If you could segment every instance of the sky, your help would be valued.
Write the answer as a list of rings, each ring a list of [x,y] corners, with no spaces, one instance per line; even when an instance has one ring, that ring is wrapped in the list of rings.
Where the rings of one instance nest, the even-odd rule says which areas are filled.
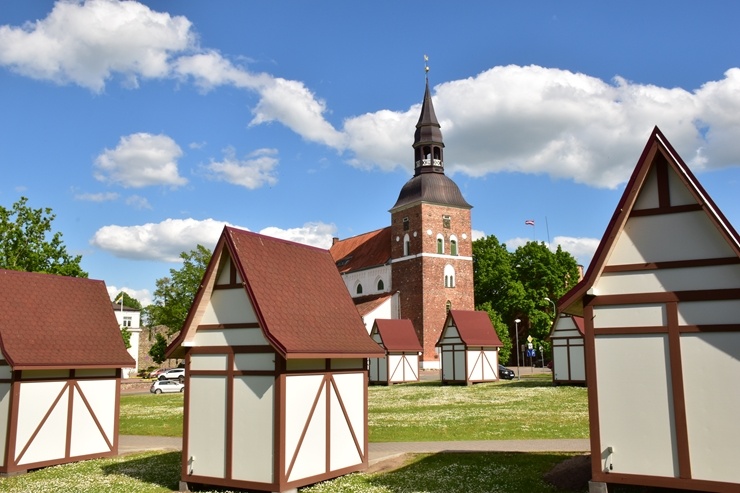
[[[740,4],[733,2],[645,1],[465,1],[248,1],[234,0],[82,1],[3,0],[0,13],[0,205],[8,208],[22,196],[35,208],[51,207],[68,252],[81,257],[90,278],[104,280],[112,297],[122,289],[146,305],[152,302],[155,281],[180,267],[179,254],[201,244],[212,249],[225,224],[328,249],[333,237],[346,238],[390,225],[391,209],[404,183],[413,175],[413,137],[427,77],[445,142],[445,170],[472,206],[473,237],[494,235],[511,250],[531,240],[562,247],[587,267],[653,128],[658,126],[732,224],[740,225],[740,30]]]

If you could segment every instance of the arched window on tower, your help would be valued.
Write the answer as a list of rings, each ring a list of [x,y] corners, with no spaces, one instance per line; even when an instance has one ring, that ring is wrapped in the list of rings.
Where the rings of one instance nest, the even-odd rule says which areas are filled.
[[[404,234],[403,249],[403,255],[406,256],[410,255],[410,238],[408,234]]]
[[[455,256],[459,255],[458,254],[458,248],[457,239],[455,236],[451,236],[450,239],[450,255]]]
[[[444,280],[446,288],[455,288],[455,272],[454,267],[448,264],[444,269]]]
[[[452,304],[450,300],[449,299],[446,303],[446,312],[449,313],[452,307]]]
[[[438,233],[436,242],[437,246],[437,254],[443,254],[444,252],[444,238],[440,233],[439,235]]]

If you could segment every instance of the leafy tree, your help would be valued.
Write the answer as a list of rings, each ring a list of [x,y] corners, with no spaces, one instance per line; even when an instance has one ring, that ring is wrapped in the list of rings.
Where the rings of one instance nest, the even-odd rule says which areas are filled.
[[[497,312],[492,307],[490,301],[487,301],[475,308],[479,310],[487,312],[497,334],[503,345],[499,351],[499,359],[502,363],[508,361],[510,356],[512,353],[512,342],[508,327]]]
[[[62,241],[62,232],[56,232],[49,239],[48,234],[52,231],[52,222],[55,218],[51,208],[44,208],[34,209],[28,206],[26,197],[21,197],[10,209],[0,206],[0,268],[21,271],[50,273],[74,277],[87,277],[87,273],[80,267],[81,255],[73,256],[68,253]]]
[[[163,363],[166,359],[165,354],[167,346],[167,340],[164,335],[160,333],[156,333],[155,337],[155,341],[151,347],[148,354],[152,357],[153,361],[159,364]]]
[[[120,305],[120,301],[123,297],[123,306],[138,310],[142,310],[142,306],[140,302],[136,299],[132,297],[127,293],[121,290],[114,299],[116,303]]]
[[[164,325],[168,327],[168,333],[172,334],[181,330],[211,257],[211,252],[202,245],[198,245],[195,249],[188,252],[182,252],[179,257],[183,259],[183,266],[179,269],[170,269],[170,276],[155,280],[154,304],[149,306],[145,311],[149,326]]]
[[[525,344],[527,336],[532,336],[535,349],[542,345],[548,353],[551,347],[546,340],[553,321],[552,306],[545,298],[557,300],[579,281],[579,272],[576,260],[559,246],[555,252],[550,251],[544,243],[529,242],[512,252],[507,251],[505,244],[499,242],[495,236],[489,236],[473,242],[475,301],[476,307],[494,313],[500,317],[502,327],[506,327],[511,335],[509,345],[514,338],[515,319],[520,319],[519,330],[519,344]],[[506,361],[503,350],[500,359]]]
[[[131,337],[131,333],[127,327],[123,327],[121,330],[121,334],[126,348],[127,349],[131,348],[131,343],[130,341]]]

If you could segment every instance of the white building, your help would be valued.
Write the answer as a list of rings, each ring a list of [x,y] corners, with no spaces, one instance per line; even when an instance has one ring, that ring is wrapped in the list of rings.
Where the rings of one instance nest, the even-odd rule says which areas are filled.
[[[141,329],[141,314],[140,310],[124,306],[120,303],[112,303],[114,311],[120,330],[127,329],[131,335],[130,340],[130,347],[126,349],[136,363],[136,367],[123,370],[123,378],[129,378],[137,375],[139,367],[139,348]]]

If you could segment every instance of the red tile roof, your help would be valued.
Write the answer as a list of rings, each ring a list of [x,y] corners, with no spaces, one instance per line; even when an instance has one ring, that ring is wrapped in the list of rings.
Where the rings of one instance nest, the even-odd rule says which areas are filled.
[[[46,274],[14,271],[0,269],[0,349],[13,370],[26,369],[108,368],[133,367],[136,363],[126,351],[105,285],[103,281]]]
[[[389,293],[382,293],[352,298],[355,305],[360,316],[364,316],[380,306],[388,300],[392,298],[393,293]]]
[[[387,227],[353,237],[338,241],[331,246],[330,251],[340,273],[344,273],[388,264],[391,257],[391,228]]]
[[[325,250],[233,228],[226,227],[214,253],[212,263],[218,261],[220,249],[227,248],[244,282],[247,292],[266,338],[281,355],[287,358],[356,358],[382,355],[383,351],[369,336],[329,252]],[[182,333],[169,349],[168,354],[177,353],[177,348],[187,335]],[[188,321],[192,316],[202,295],[198,293]],[[214,270],[210,264],[206,276]]]
[[[373,331],[377,331],[380,336],[384,347],[389,351],[414,351],[421,352],[423,349],[420,343],[412,323],[410,319],[376,319],[374,323]]]
[[[449,310],[448,319],[451,317],[460,337],[466,346],[491,346],[498,347],[503,346],[495,330],[487,313],[483,311],[461,310]],[[447,326],[447,320],[444,325]]]

